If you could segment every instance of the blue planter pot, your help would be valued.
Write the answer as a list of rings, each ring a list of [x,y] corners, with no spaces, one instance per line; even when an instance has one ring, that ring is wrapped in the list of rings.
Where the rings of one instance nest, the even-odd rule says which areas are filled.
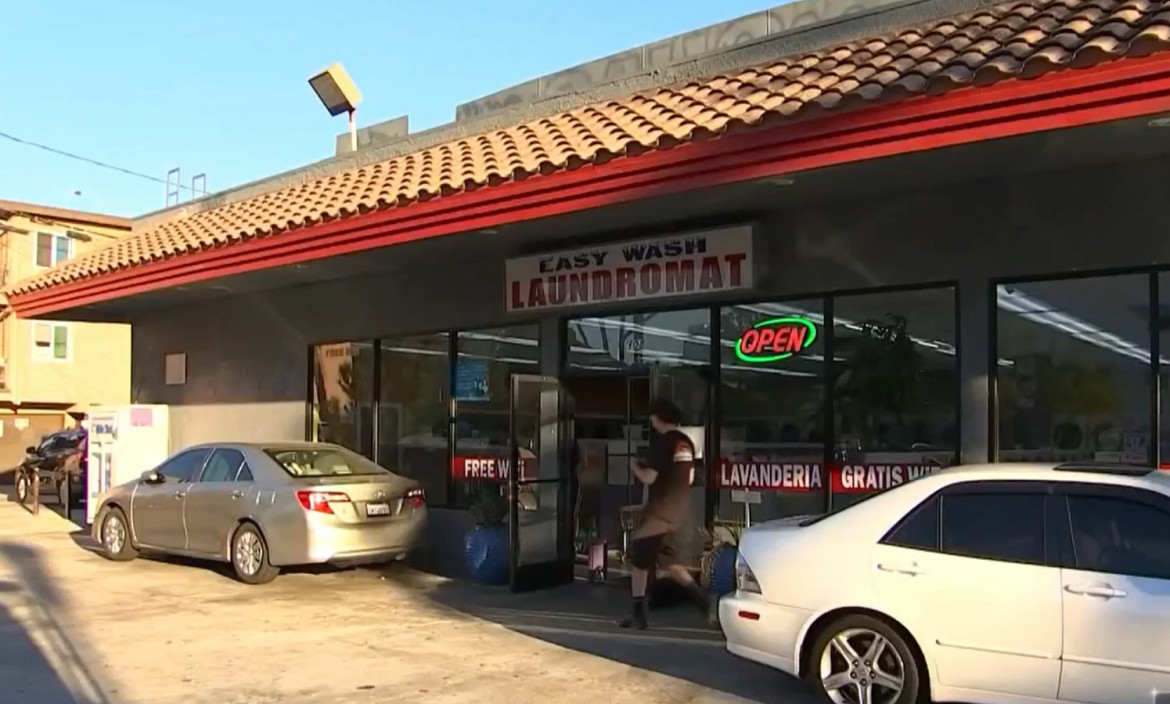
[[[484,525],[475,527],[465,535],[465,552],[469,574],[475,582],[486,585],[501,585],[507,583],[509,576],[508,529],[506,525]]]
[[[736,586],[735,567],[737,556],[737,549],[729,546],[722,546],[714,550],[710,564],[709,587],[711,592],[718,596],[733,592]]]

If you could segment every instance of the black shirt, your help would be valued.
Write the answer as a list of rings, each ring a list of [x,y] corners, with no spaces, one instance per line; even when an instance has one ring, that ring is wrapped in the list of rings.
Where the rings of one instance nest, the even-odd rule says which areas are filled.
[[[643,513],[675,524],[681,523],[690,513],[690,474],[694,467],[695,448],[689,437],[680,431],[672,430],[665,433],[652,435],[646,460],[649,467],[657,472],[656,480],[649,485],[647,502]]]

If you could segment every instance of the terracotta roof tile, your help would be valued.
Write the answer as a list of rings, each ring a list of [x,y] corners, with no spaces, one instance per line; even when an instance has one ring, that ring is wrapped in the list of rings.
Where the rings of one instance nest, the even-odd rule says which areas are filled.
[[[1083,67],[1127,56],[1140,56],[1170,48],[1170,0],[1022,0],[993,7],[704,80],[653,90],[618,100],[609,100],[515,126],[457,140],[197,213],[168,220],[14,286],[8,292],[20,294],[205,249],[214,248],[419,201],[659,149],[767,121],[925,94],[936,94],[968,85],[985,85],[1013,77],[1030,78],[1059,69]]]

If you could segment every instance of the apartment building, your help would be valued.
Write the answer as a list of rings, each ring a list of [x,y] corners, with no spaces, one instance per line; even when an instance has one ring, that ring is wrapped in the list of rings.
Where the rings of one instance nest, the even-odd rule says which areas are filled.
[[[90,405],[130,401],[130,326],[121,324],[26,320],[17,317],[5,298],[0,295],[0,476],[22,459],[26,447],[36,443],[44,434],[76,424]],[[0,279],[5,287],[58,265],[70,259],[105,246],[132,231],[130,219],[0,199]]]

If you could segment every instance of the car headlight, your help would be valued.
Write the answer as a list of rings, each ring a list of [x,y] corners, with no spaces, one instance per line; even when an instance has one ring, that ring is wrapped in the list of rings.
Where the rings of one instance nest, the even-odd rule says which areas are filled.
[[[761,593],[761,588],[752,570],[741,552],[737,557],[736,566],[736,587],[738,591],[758,594]]]

